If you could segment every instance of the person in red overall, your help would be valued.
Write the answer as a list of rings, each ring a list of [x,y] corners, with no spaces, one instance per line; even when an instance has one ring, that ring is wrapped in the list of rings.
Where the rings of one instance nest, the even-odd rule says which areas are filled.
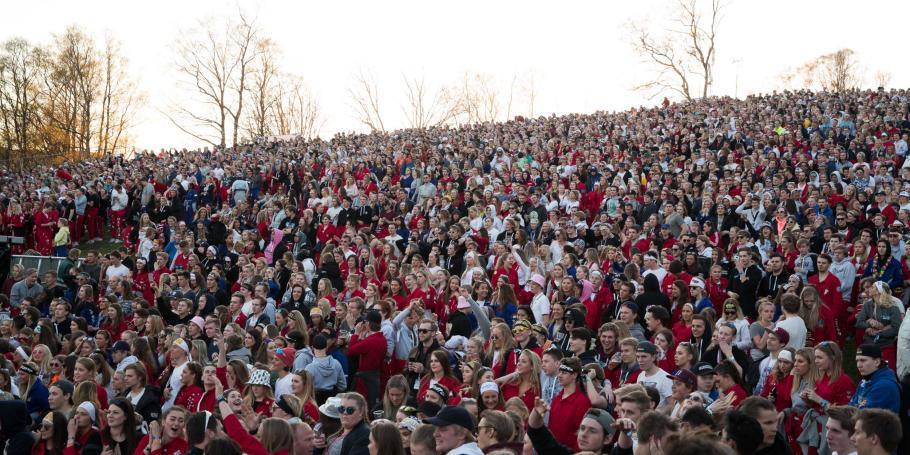
[[[817,290],[821,300],[828,308],[832,314],[833,319],[829,319],[831,328],[835,329],[838,338],[830,341],[839,341],[843,339],[845,330],[841,327],[837,327],[837,322],[841,320],[842,313],[846,311],[846,307],[843,303],[842,294],[840,290],[841,282],[834,274],[828,271],[833,260],[828,254],[820,254],[817,259],[817,263],[818,273],[809,277],[808,281],[810,285],[814,286]]]
[[[36,249],[41,255],[47,256],[51,255],[53,247],[53,238],[59,216],[52,203],[48,202],[43,205],[42,209],[35,214],[33,218]]]
[[[379,372],[386,358],[387,346],[386,338],[380,330],[382,317],[378,311],[372,310],[367,312],[366,319],[355,326],[355,333],[351,336],[348,352],[348,357],[358,357],[359,361],[356,376],[356,388],[358,392],[365,396],[370,407],[374,406],[380,395],[379,384]]]
[[[441,384],[449,391],[456,391],[461,387],[461,383],[456,379],[452,372],[448,355],[446,351],[442,350],[436,350],[430,354],[428,362],[429,370],[421,379],[418,391],[417,398],[418,402],[423,401],[432,384]]]
[[[523,350],[518,358],[518,363],[515,372],[511,373],[495,380],[500,385],[503,397],[506,401],[513,397],[517,397],[521,399],[529,409],[533,408],[535,397],[540,396],[540,377],[541,365],[540,358],[537,354],[530,350]]]
[[[203,394],[201,386],[201,382],[203,370],[201,364],[194,362],[189,362],[182,371],[181,378],[182,387],[180,389],[174,402],[174,406],[180,406],[188,410],[195,410]]]

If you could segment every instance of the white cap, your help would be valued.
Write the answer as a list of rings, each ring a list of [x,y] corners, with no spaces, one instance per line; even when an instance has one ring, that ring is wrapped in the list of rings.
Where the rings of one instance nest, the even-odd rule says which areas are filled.
[[[785,361],[791,363],[793,362],[792,352],[785,350],[783,350],[779,352],[777,359],[779,361]]]
[[[703,289],[705,289],[705,283],[701,278],[697,277],[693,277],[690,282],[689,285],[691,287],[697,287]]]

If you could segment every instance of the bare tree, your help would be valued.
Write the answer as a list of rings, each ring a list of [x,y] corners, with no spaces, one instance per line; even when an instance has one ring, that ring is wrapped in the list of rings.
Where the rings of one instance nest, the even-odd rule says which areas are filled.
[[[863,83],[863,69],[852,49],[846,48],[831,53],[822,55],[782,74],[780,78],[784,88],[792,88],[796,87],[819,90],[831,91],[840,93],[859,88]]]
[[[102,84],[99,115],[97,130],[97,149],[100,154],[111,154],[122,147],[124,137],[132,125],[138,106],[144,102],[145,98],[138,90],[136,82],[129,77],[127,60],[121,54],[119,42],[108,36],[105,43],[105,47],[101,60]]]
[[[370,74],[367,74],[361,69],[355,76],[354,86],[348,89],[356,116],[358,121],[372,131],[385,131],[385,128],[380,107],[379,89],[374,77]]]
[[[862,71],[853,50],[848,48],[844,48],[832,53],[821,56],[818,61],[819,75],[820,82],[824,90],[833,91],[839,93],[854,89],[859,88],[862,83]]]
[[[679,0],[675,16],[671,23],[663,32],[656,35],[647,27],[640,23],[630,25],[634,50],[648,63],[655,68],[654,76],[644,83],[637,85],[634,89],[649,92],[651,97],[672,91],[686,100],[692,100],[694,96],[708,97],[712,84],[718,32],[721,21],[721,11],[724,6],[720,0],[708,0],[710,4],[708,11],[701,11],[698,0]]]
[[[173,103],[171,111],[164,113],[176,127],[188,135],[214,146],[225,147],[237,144],[243,119],[244,111],[255,62],[261,48],[259,33],[254,21],[238,10],[238,19],[224,18],[201,21],[196,29],[182,31],[184,37],[176,43],[176,67],[180,77],[178,84],[193,97]]]
[[[874,75],[874,82],[877,87],[881,87],[885,88],[890,85],[892,75],[890,72],[883,70],[878,70]]]
[[[535,109],[536,99],[538,95],[537,90],[535,77],[533,73],[531,73],[528,79],[524,88],[526,95],[528,104],[527,111],[527,115],[529,118],[533,118]]]
[[[280,80],[278,86],[278,101],[275,107],[275,126],[277,134],[282,135],[298,134],[306,139],[312,139],[318,137],[320,130],[324,124],[319,103],[309,90],[301,77],[290,75],[284,75]]]
[[[274,132],[276,124],[274,111],[280,101],[279,80],[280,75],[277,63],[278,58],[276,45],[270,39],[262,39],[259,44],[258,58],[252,76],[250,91],[251,108],[246,118],[244,129],[245,136],[249,138],[262,137],[270,135]]]
[[[435,90],[428,86],[423,75],[411,78],[404,76],[405,96],[406,102],[402,105],[402,109],[407,119],[409,128],[425,128],[450,123],[456,119],[461,109],[461,102],[454,90],[444,86]]]

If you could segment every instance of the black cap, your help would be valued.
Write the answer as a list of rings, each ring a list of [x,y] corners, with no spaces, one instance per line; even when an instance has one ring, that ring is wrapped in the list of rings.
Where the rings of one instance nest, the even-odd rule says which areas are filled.
[[[475,429],[474,421],[467,409],[454,406],[446,406],[434,417],[426,419],[425,422],[440,427],[452,425],[457,425],[467,429],[473,433]]]
[[[882,358],[882,352],[880,347],[874,344],[862,344],[858,349],[856,353],[857,356],[861,355],[866,357],[875,358]]]
[[[418,412],[422,413],[429,417],[433,417],[437,415],[441,410],[441,406],[433,402],[428,401],[424,400],[418,407]]]
[[[366,321],[369,322],[377,324],[381,324],[382,318],[381,314],[376,310],[371,310],[366,313]]]
[[[112,352],[120,351],[124,351],[129,352],[131,349],[129,343],[125,341],[121,340],[115,343],[112,348]]]
[[[313,348],[316,349],[322,350],[327,348],[327,341],[326,337],[321,334],[317,334],[314,338],[312,344]]]
[[[645,353],[653,355],[657,355],[658,351],[657,346],[653,343],[646,341],[642,341],[644,342],[639,343],[636,351],[639,353]]]
[[[53,383],[50,387],[56,387],[60,389],[64,395],[72,395],[74,391],[74,385],[69,381],[64,379],[60,379]]]
[[[706,376],[714,374],[714,367],[709,364],[710,363],[704,362],[699,362],[692,368],[692,372],[693,372],[698,376]]]

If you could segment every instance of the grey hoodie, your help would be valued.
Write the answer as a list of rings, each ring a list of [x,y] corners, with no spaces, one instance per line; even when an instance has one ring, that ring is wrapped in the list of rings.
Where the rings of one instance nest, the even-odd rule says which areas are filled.
[[[248,364],[252,362],[252,355],[248,348],[244,347],[240,347],[242,348],[226,353],[226,360],[229,361],[238,359]]]
[[[294,371],[302,370],[313,361],[314,355],[308,346],[296,351],[293,367]]]
[[[829,271],[837,277],[840,281],[841,285],[839,290],[842,294],[843,299],[849,302],[853,287],[856,274],[856,269],[849,258],[844,258],[844,260],[839,262],[837,261],[832,262]]]
[[[314,388],[317,390],[331,390],[342,391],[346,389],[347,385],[347,380],[340,363],[330,355],[323,357],[315,357],[304,369],[312,375],[314,380]]]

